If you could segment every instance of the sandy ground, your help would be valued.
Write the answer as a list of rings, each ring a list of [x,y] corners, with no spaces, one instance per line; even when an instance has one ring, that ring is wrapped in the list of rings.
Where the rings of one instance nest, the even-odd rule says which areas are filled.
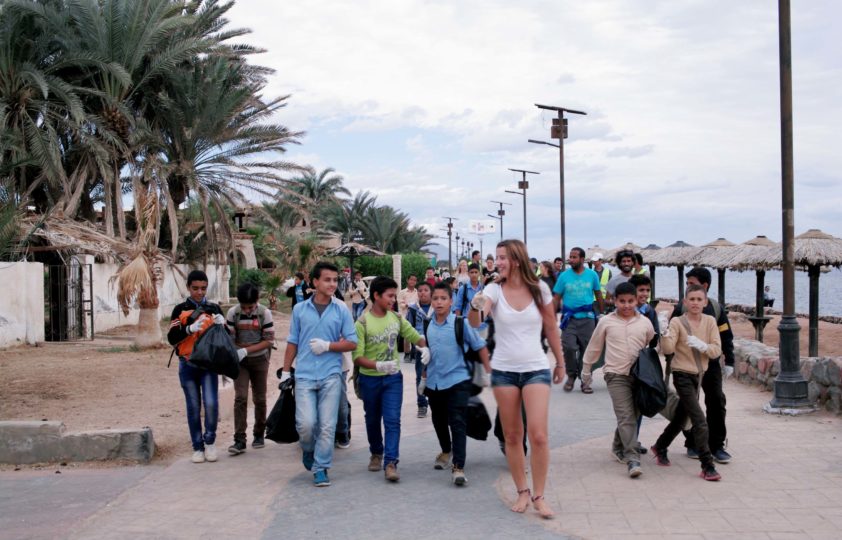
[[[132,347],[131,327],[121,327],[97,337],[95,341],[63,343],[46,343],[33,347],[24,346],[3,351],[0,357],[0,420],[61,420],[69,431],[126,427],[151,426],[156,445],[155,462],[166,463],[190,454],[189,435],[184,415],[184,400],[177,376],[177,359],[168,370],[166,366],[170,348],[138,351]],[[233,436],[233,388],[230,381],[227,386],[220,386],[220,419],[218,431],[218,443],[222,449],[228,446]],[[289,315],[274,311],[278,350],[273,351],[269,390],[270,408],[276,394],[273,374],[282,362],[285,338],[289,328]],[[842,356],[842,325],[820,322],[820,355]],[[730,316],[736,336],[754,339],[753,327],[743,314],[735,313]],[[764,342],[771,346],[778,346],[777,318],[766,327]],[[798,319],[801,326],[801,355],[807,354],[807,319]],[[662,301],[657,310],[672,309],[668,303]],[[70,466],[109,466],[100,463]]]
[[[61,420],[68,431],[151,426],[156,446],[155,461],[165,463],[190,453],[191,449],[185,415],[184,397],[178,379],[178,360],[174,357],[172,367],[166,368],[171,349],[163,348],[139,351],[132,346],[132,327],[119,327],[91,341],[60,343],[47,343],[4,350],[0,356],[0,420]],[[220,417],[216,441],[221,448],[227,448],[233,437],[233,384],[229,381],[226,386],[220,385]],[[283,342],[279,340],[271,358],[269,393],[273,396],[274,372],[282,364]],[[289,315],[274,312],[277,338],[286,339],[289,326]],[[270,397],[270,407],[275,401]]]

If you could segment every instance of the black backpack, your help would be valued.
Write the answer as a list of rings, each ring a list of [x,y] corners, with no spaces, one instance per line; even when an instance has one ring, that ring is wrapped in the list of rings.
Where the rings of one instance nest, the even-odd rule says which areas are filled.
[[[456,316],[454,328],[455,338],[458,346],[462,352],[466,368],[472,381],[476,363],[482,363],[478,352],[469,348],[466,353],[464,343],[464,327],[465,321],[464,317]],[[482,391],[482,387],[472,383],[471,396],[476,396]],[[425,341],[427,338],[427,330],[431,319],[424,319],[424,333]]]

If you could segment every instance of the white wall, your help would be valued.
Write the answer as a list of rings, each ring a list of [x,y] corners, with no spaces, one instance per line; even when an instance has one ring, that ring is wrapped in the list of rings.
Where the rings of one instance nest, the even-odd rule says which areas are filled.
[[[44,341],[45,337],[44,316],[44,265],[40,263],[16,262],[18,263],[0,262],[0,312],[0,348],[26,343],[33,344]]]
[[[40,263],[0,263],[0,298],[0,348],[26,343],[32,344],[45,341],[44,319],[44,266]],[[116,282],[111,281],[120,265],[109,263],[93,263],[92,256],[79,256],[79,261],[83,264],[92,263],[94,320],[94,332],[99,333],[119,326],[137,324],[139,311],[135,305],[126,317],[119,307],[116,297]],[[186,265],[176,265],[176,269],[168,266],[163,272],[163,280],[159,285],[159,318],[169,318],[173,308],[187,297],[186,276],[192,268]],[[207,297],[214,302],[228,302],[229,267],[212,265],[204,268],[209,280]],[[87,275],[84,281],[85,297],[89,296]]]

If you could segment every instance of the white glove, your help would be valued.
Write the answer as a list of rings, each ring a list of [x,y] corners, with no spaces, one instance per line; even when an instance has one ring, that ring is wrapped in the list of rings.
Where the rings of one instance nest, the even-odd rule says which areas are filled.
[[[280,383],[282,384],[291,378],[291,373],[287,371],[283,371],[281,374],[280,379]]]
[[[187,327],[187,334],[194,334],[200,330],[203,326],[203,322],[202,320],[204,316],[200,316],[196,321]]]
[[[420,360],[423,365],[427,365],[431,359],[431,353],[429,347],[418,347],[417,349],[420,354]]]
[[[237,349],[237,353],[239,361],[241,361],[247,356],[248,352],[245,348],[239,348],[241,349]]]
[[[472,299],[470,305],[474,310],[479,311],[483,310],[485,306],[486,300],[485,294],[481,291],[476,293]]]
[[[704,342],[695,336],[687,336],[687,344],[688,346],[697,350],[702,353],[707,352],[708,348],[708,344]]]
[[[484,389],[486,387],[490,387],[491,383],[491,374],[483,370],[482,373],[481,385]]]
[[[380,361],[376,363],[376,371],[383,373],[387,375],[391,375],[399,372],[400,370],[396,362],[394,361]]]
[[[666,311],[662,311],[657,313],[657,318],[659,325],[661,335],[665,336],[669,334],[669,313]]]
[[[226,321],[223,315],[219,314],[214,314],[213,317],[213,324],[218,325],[223,325],[227,322]]]
[[[309,341],[310,348],[315,355],[320,355],[328,351],[330,346],[330,342],[318,338],[314,338]]]
[[[419,396],[424,395],[424,392],[426,388],[426,377],[422,377],[419,383],[417,388],[417,392]]]
[[[724,368],[724,375],[726,379],[730,378],[734,373],[735,369],[733,366],[725,365]]]

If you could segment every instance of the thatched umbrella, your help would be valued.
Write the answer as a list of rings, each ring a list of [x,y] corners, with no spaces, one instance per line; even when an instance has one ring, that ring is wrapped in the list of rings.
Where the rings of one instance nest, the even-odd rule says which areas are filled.
[[[604,252],[605,260],[613,263],[617,262],[615,260],[617,253],[624,250],[628,250],[636,253],[641,251],[643,249],[636,244],[632,242],[628,242],[625,244],[617,247]]]
[[[345,256],[349,258],[349,262],[351,277],[352,281],[354,276],[353,264],[354,258],[367,255],[381,256],[386,254],[373,248],[356,242],[348,242],[328,251],[328,255],[339,256]]]
[[[700,248],[699,248],[680,240],[664,248],[655,251],[651,251],[649,256],[650,268],[654,266],[673,266],[677,267],[678,277],[678,289],[679,301],[684,295],[684,281],[683,277],[685,267]]]
[[[713,241],[703,245],[699,251],[692,257],[691,264],[698,266],[711,267],[716,269],[718,274],[718,300],[721,306],[725,304],[725,280],[726,266],[719,263],[726,258],[731,248],[735,247],[735,244],[721,237]]]
[[[655,273],[656,265],[651,260],[651,252],[663,249],[661,247],[653,243],[651,243],[641,249],[641,253],[644,259],[644,263],[649,265],[650,283],[650,302],[654,308],[657,304],[657,301],[653,301],[656,297],[656,292]]]
[[[822,266],[842,266],[842,239],[834,237],[817,229],[811,229],[795,237],[795,254],[794,261],[796,265],[807,267],[809,279],[809,338],[808,353],[810,357],[818,356],[818,320],[819,298],[819,278]]]
[[[594,254],[599,253],[603,255],[603,258],[605,258],[605,254],[609,251],[596,244],[586,250],[586,259],[589,261]],[[562,254],[562,256],[566,256],[566,254]]]

